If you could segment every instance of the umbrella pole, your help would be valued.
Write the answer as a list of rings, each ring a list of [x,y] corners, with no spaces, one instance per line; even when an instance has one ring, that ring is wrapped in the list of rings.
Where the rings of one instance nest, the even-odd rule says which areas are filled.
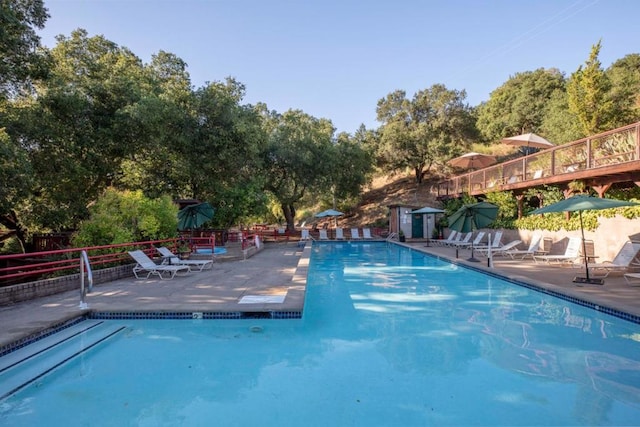
[[[471,251],[471,257],[466,261],[475,262],[479,262],[479,260],[474,257],[474,242],[473,240],[474,238],[472,234],[471,247],[470,245]]]
[[[584,235],[583,222],[582,216],[582,212],[580,209],[579,214],[579,216],[581,229],[583,252],[584,259],[585,261],[586,281],[588,282],[590,281],[589,276],[588,262],[588,258],[586,250],[586,244]]]
[[[582,283],[604,285],[603,279],[591,279],[589,276],[588,259],[588,255],[586,251],[586,244],[584,234],[583,222],[582,217],[582,210],[580,210],[579,213],[582,241],[582,250],[584,259],[586,276],[585,278],[575,277],[574,279],[574,283]]]

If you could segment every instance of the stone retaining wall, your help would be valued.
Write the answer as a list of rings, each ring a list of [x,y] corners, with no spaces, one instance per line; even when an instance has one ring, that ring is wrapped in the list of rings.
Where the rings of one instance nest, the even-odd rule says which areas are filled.
[[[74,274],[72,275],[64,276],[4,287],[0,287],[0,306],[4,306],[28,300],[73,290],[80,290],[80,274]],[[133,276],[132,269],[134,265],[132,264],[93,271],[93,285]]]

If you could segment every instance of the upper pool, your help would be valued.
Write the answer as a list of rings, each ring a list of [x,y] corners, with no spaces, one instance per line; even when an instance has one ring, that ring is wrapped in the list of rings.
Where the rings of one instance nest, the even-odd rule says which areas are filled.
[[[0,401],[0,425],[260,425],[303,426],[352,425],[364,426],[525,425],[637,425],[640,417],[640,326],[612,316],[407,249],[384,243],[314,243],[312,251],[303,319],[291,320],[113,320],[105,324],[119,332]]]
[[[227,253],[227,249],[223,247],[219,247],[217,246],[213,248],[213,253],[214,255],[223,254]],[[202,248],[198,248],[196,251],[197,254],[210,254],[212,253],[212,249]]]

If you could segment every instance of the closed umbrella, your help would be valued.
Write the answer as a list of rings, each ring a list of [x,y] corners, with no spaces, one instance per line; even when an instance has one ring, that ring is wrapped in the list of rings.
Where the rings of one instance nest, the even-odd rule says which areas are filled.
[[[410,212],[413,214],[434,215],[440,213],[444,213],[445,211],[440,209],[429,207],[424,207]],[[430,240],[430,235],[431,237],[430,231],[427,226],[427,246],[429,246]]]
[[[446,163],[452,166],[465,169],[478,169],[487,167],[492,165],[496,163],[496,158],[492,156],[474,152],[471,152],[450,160]]]
[[[207,202],[198,204],[187,206],[182,209],[178,212],[178,226],[179,230],[197,229],[205,223],[213,218],[214,214],[214,208]]]
[[[498,206],[492,204],[487,202],[480,202],[473,204],[465,204],[448,218],[449,228],[461,232],[472,232],[477,229],[485,227],[495,221],[498,213]],[[471,257],[467,260],[477,262],[473,255],[473,241],[471,247]]]
[[[579,212],[581,232],[583,248],[583,254],[585,265],[586,277],[574,277],[574,283],[603,284],[603,279],[589,278],[588,259],[586,255],[586,246],[585,242],[582,215],[582,210],[598,210],[622,207],[636,206],[640,206],[640,204],[632,202],[588,196],[589,195],[577,195],[532,211],[531,214],[539,214],[559,212]]]

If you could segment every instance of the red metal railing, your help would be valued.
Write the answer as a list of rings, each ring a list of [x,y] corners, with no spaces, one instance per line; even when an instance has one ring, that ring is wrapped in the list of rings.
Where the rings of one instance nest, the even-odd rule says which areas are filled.
[[[90,263],[94,270],[133,262],[126,251],[141,249],[151,257],[155,255],[155,246],[166,246],[175,251],[179,245],[179,238],[169,239],[140,242],[132,242],[123,244],[64,249],[49,251],[32,252],[24,254],[13,254],[0,256],[0,283],[4,284],[17,283],[48,277],[75,273],[79,270],[81,251],[86,251],[89,256]]]

